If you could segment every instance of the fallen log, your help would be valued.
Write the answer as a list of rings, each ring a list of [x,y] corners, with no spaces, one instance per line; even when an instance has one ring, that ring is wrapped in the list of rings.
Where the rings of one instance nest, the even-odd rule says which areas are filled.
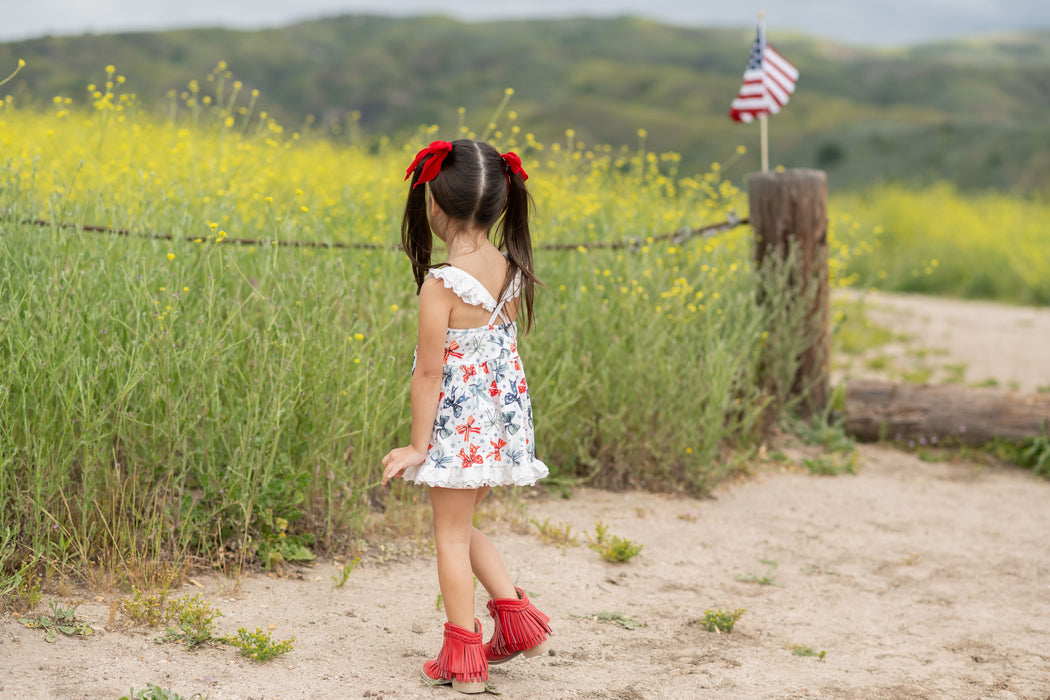
[[[1017,441],[1050,434],[1050,395],[1025,393],[954,386],[927,386],[891,383],[869,380],[851,380],[846,382],[845,405],[845,429],[849,434],[862,441],[936,439],[971,445],[984,445],[996,438]]]

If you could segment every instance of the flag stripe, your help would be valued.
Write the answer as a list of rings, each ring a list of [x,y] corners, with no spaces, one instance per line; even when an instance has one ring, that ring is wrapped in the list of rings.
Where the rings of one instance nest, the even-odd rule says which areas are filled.
[[[732,101],[729,115],[734,121],[749,122],[762,115],[778,113],[794,92],[799,73],[793,65],[766,43],[764,32],[761,25],[757,31],[744,75],[744,79],[736,98]]]
[[[774,82],[784,90],[789,93],[793,92],[795,83],[787,78],[788,77],[773,67],[769,67],[766,72],[766,82]]]
[[[784,91],[774,81],[770,80],[764,83],[764,86],[768,92],[770,98],[775,101],[778,105],[782,105],[786,104],[790,96]]]
[[[766,107],[768,103],[766,99],[763,97],[761,98],[753,98],[749,99],[743,98],[737,98],[732,103],[732,108],[740,110],[747,110],[760,109]]]
[[[771,46],[767,45],[766,51],[764,57],[766,61],[774,66],[789,77],[793,81],[797,81],[799,74],[797,69],[789,62],[785,59]]]

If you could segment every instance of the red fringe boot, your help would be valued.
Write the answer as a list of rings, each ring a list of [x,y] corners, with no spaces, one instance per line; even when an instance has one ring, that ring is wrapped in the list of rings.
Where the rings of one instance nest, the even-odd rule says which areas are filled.
[[[451,684],[452,688],[460,692],[472,694],[485,692],[488,670],[482,643],[482,634],[479,620],[475,620],[475,631],[472,632],[448,622],[444,624],[444,638],[442,647],[436,660],[425,662],[422,672],[425,681],[433,685]]]
[[[484,654],[489,664],[500,664],[521,654],[528,658],[544,653],[548,647],[547,637],[552,633],[549,624],[549,617],[533,606],[522,589],[516,587],[517,599],[493,599],[488,602],[487,607],[494,620],[495,628],[492,640],[484,645]]]

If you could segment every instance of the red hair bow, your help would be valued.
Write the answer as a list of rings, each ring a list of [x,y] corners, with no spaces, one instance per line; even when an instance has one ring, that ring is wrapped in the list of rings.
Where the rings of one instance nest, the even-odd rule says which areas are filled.
[[[405,181],[409,179],[415,170],[423,160],[430,156],[429,160],[424,164],[418,179],[413,185],[413,189],[418,185],[431,181],[439,174],[443,161],[452,149],[452,144],[444,141],[434,141],[427,147],[419,151],[411,164],[406,171]]]
[[[521,176],[522,180],[525,181],[528,179],[528,174],[524,171],[520,157],[515,152],[509,152],[501,155],[501,157],[510,171]]]

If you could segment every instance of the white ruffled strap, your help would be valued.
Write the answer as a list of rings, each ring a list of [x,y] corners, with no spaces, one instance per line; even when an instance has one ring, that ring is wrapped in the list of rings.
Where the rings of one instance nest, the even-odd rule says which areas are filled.
[[[487,324],[492,326],[497,317],[502,318],[505,323],[510,323],[509,319],[503,312],[503,308],[506,303],[519,295],[521,290],[522,273],[519,269],[516,273],[515,277],[493,311]]]
[[[497,302],[483,285],[475,278],[464,270],[451,266],[430,269],[428,274],[442,281],[445,287],[451,290],[467,304],[478,306],[493,312],[497,307]]]

